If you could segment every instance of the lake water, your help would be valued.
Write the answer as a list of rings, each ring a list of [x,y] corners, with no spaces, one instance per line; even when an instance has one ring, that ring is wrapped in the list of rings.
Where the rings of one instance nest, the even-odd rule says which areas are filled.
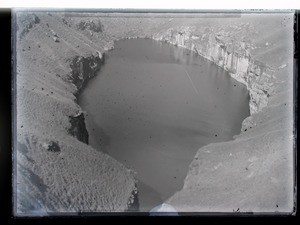
[[[87,113],[86,121],[89,134],[89,143],[95,148],[107,153],[128,167],[137,171],[140,211],[148,211],[160,204],[182,188],[185,177],[188,171],[188,167],[199,148],[210,143],[231,140],[233,136],[240,133],[242,120],[249,115],[249,94],[245,87],[230,77],[228,73],[195,53],[185,49],[149,39],[131,39],[129,40],[121,40],[115,43],[115,49],[106,54],[105,62],[97,76],[88,82],[87,86],[80,95],[79,104]]]

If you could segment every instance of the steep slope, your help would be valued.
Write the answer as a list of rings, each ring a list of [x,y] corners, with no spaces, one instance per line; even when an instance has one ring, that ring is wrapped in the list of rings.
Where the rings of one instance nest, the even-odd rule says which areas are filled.
[[[190,170],[187,175],[183,189],[170,198],[167,203],[175,207],[178,211],[225,212],[231,211],[236,212],[292,212],[294,208],[294,175],[293,96],[293,59],[292,14],[284,15],[253,15],[242,16],[241,21],[247,20],[246,24],[234,26],[229,22],[235,22],[230,19],[226,25],[222,21],[224,28],[201,29],[194,27],[187,27],[171,28],[163,33],[156,34],[154,38],[158,40],[164,40],[173,44],[185,47],[197,52],[204,57],[209,59],[230,72],[231,76],[246,85],[250,93],[250,106],[251,116],[244,120],[241,134],[236,136],[234,141],[223,143],[211,144],[203,147],[199,150],[190,166]],[[252,43],[244,42],[245,38],[252,37]],[[240,41],[231,41],[232,37]],[[256,61],[256,57],[262,61]]]
[[[183,188],[167,201],[179,211],[280,211],[291,212],[293,208],[293,107],[292,14],[262,15],[258,14],[226,16],[182,16],[178,17],[171,15],[158,16],[154,14],[142,15],[117,14],[45,13],[18,12],[16,19],[16,88],[16,144],[17,148],[15,156],[16,212],[22,214],[59,212],[98,211],[125,211],[136,197],[134,173],[109,156],[89,146],[84,120],[85,114],[76,102],[76,97],[85,84],[101,67],[104,52],[112,48],[116,39],[127,38],[146,37],[167,42],[191,49],[229,71],[234,78],[245,84],[250,92],[250,100],[251,116],[243,122],[242,133],[231,142],[211,144],[200,149],[191,164]]]
[[[76,95],[90,77],[94,76],[95,72],[100,69],[103,60],[101,52],[103,52],[101,39],[92,41],[82,32],[74,27],[67,26],[63,16],[43,13],[31,14],[17,13],[17,24],[20,28],[17,32],[16,57],[17,72],[16,79],[16,95],[17,111],[16,115],[17,149],[16,159],[17,163],[16,172],[17,198],[16,212],[22,214],[60,212],[99,211],[123,211],[127,209],[131,201],[132,195],[135,191],[135,181],[133,173],[115,160],[99,151],[94,149],[87,145],[88,137],[84,121],[84,114],[76,103]]]
[[[104,211],[122,211],[134,209],[138,204],[135,176],[133,172],[109,156],[93,148],[88,145],[88,133],[84,123],[85,114],[77,103],[76,98],[85,84],[99,70],[104,59],[103,53],[113,48],[114,41],[122,38],[145,37],[147,32],[156,27],[157,23],[165,23],[161,19],[132,17],[112,17],[108,14],[73,13],[17,11],[14,18],[15,62],[15,69],[16,73],[14,90],[16,106],[14,110],[15,116],[15,156],[14,164],[15,206],[14,210],[17,215],[39,214],[55,212]]]

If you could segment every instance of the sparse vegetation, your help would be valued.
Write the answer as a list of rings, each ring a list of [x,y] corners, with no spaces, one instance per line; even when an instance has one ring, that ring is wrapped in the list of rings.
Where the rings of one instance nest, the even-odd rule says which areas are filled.
[[[81,21],[76,25],[77,29],[82,30],[88,30],[93,31],[97,33],[103,32],[103,25],[100,20],[95,21],[93,20],[87,20],[85,21]]]

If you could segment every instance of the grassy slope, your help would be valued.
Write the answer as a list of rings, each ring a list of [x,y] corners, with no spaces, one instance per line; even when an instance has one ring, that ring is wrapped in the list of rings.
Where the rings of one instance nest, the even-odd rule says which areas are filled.
[[[291,25],[285,16],[262,17],[222,18],[182,18],[134,17],[112,17],[108,14],[101,15],[100,20],[103,25],[103,32],[98,33],[78,30],[75,25],[84,19],[97,20],[95,16],[82,17],[74,14],[51,14],[42,13],[38,15],[40,22],[34,25],[25,36],[17,41],[17,125],[18,141],[26,145],[18,153],[19,174],[18,178],[21,201],[29,202],[32,210],[61,211],[92,210],[124,210],[134,185],[134,180],[131,172],[110,157],[99,152],[69,135],[67,130],[70,125],[68,116],[77,114],[80,109],[75,100],[76,87],[66,80],[70,73],[70,59],[78,55],[88,56],[96,51],[103,52],[113,47],[113,41],[125,37],[146,37],[164,31],[170,28],[195,27],[195,35],[203,34],[207,29],[212,29],[214,33],[222,33],[226,44],[238,43],[242,40],[249,44],[250,53],[259,60],[275,68],[288,63],[287,67],[275,71],[274,91],[270,97],[268,106],[261,112],[252,116],[245,121],[244,128],[248,130],[237,137],[233,142],[211,144],[200,149],[191,165],[183,190],[175,194],[168,202],[180,211],[230,211],[240,209],[240,211],[290,211],[292,207],[292,179],[291,116],[292,104],[291,99],[292,83],[290,35]],[[61,148],[61,153],[55,153],[45,150],[45,144],[51,140],[57,141]],[[58,36],[60,41],[55,43],[52,28]],[[23,29],[20,25],[18,33]]]
[[[70,60],[76,56],[88,56],[97,50],[103,53],[103,46],[107,43],[101,39],[91,40],[88,35],[64,24],[61,16],[42,14],[36,14],[41,21],[34,25],[26,35],[17,41],[17,130],[18,140],[21,144],[17,153],[18,169],[17,175],[18,205],[19,212],[24,211],[28,213],[44,211],[48,212],[55,211],[122,211],[126,209],[129,198],[134,188],[134,178],[132,172],[110,157],[90,147],[68,134],[68,129],[70,125],[68,116],[75,116],[80,109],[76,102],[73,94],[77,91],[75,86],[67,80],[71,71]],[[61,152],[53,152],[47,151],[47,145],[51,140],[59,144]],[[59,36],[59,42],[54,42],[52,30]],[[18,21],[20,31],[16,34],[20,34],[23,16]]]
[[[190,166],[190,171],[185,181],[184,188],[169,199],[168,203],[172,205],[179,211],[227,211],[267,212],[291,212],[293,208],[293,159],[293,134],[292,130],[293,114],[293,78],[292,73],[293,69],[292,56],[292,17],[284,15],[272,15],[264,18],[247,16],[239,21],[248,23],[254,28],[247,36],[253,41],[251,52],[252,56],[274,68],[274,78],[272,82],[273,89],[266,107],[260,112],[246,119],[243,124],[242,133],[236,136],[235,140],[225,143],[212,144],[205,146],[199,150]],[[288,65],[283,68],[278,68],[283,65]]]

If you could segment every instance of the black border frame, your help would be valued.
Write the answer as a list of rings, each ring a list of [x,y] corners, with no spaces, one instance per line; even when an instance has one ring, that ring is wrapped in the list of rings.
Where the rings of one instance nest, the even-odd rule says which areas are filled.
[[[224,222],[224,218],[228,219],[233,222],[237,219],[247,218],[247,221],[253,223],[257,219],[264,221],[272,216],[274,222],[283,222],[282,220],[288,218],[294,222],[298,216],[297,211],[291,218],[290,214],[276,214],[272,213],[268,214],[249,214],[239,213],[230,215],[222,213],[213,213],[196,215],[193,213],[185,213],[179,217],[168,217],[164,216],[156,217],[142,217],[150,214],[146,213],[139,213],[139,215],[129,213],[104,213],[100,216],[93,213],[83,214],[77,216],[55,215],[48,217],[17,217],[13,216],[12,191],[12,167],[13,163],[12,150],[13,145],[12,110],[12,92],[13,84],[12,80],[14,71],[12,58],[14,46],[12,38],[12,9],[0,9],[1,30],[5,34],[1,36],[1,70],[4,71],[0,83],[0,165],[0,218],[1,224],[30,222],[34,224],[38,224],[46,222],[63,222],[64,224],[70,222],[97,222],[109,220],[111,222],[118,220],[125,223],[124,219],[138,219],[142,218],[151,221],[157,221],[158,218],[164,220],[168,219],[171,222],[179,222],[188,219],[195,222],[207,222],[213,219],[217,222]],[[295,122],[294,132],[295,138],[294,146],[297,153],[297,129],[298,95],[297,96],[298,84],[299,40],[299,11],[295,11],[294,36],[294,45],[295,49],[294,54],[294,70],[295,86],[294,104]],[[180,12],[185,13],[197,13],[201,12],[214,13],[219,13],[225,11],[217,10],[154,10],[155,12],[176,13]],[[138,13],[149,12],[149,10],[132,10],[115,9],[111,10],[103,10],[106,12],[136,12]],[[266,11],[259,11],[255,10],[245,11],[237,10],[231,11],[229,10],[225,12],[238,13],[244,12],[251,13],[265,13]],[[296,198],[298,198],[297,191],[297,170],[295,173],[295,188]],[[69,9],[56,10],[54,11],[71,12],[78,11],[83,12],[79,10]],[[33,11],[48,11],[52,9],[33,9]],[[271,11],[267,10],[267,12],[277,12],[279,13],[287,11]],[[297,154],[296,152],[295,164],[297,167]],[[100,11],[92,9],[88,12]]]

